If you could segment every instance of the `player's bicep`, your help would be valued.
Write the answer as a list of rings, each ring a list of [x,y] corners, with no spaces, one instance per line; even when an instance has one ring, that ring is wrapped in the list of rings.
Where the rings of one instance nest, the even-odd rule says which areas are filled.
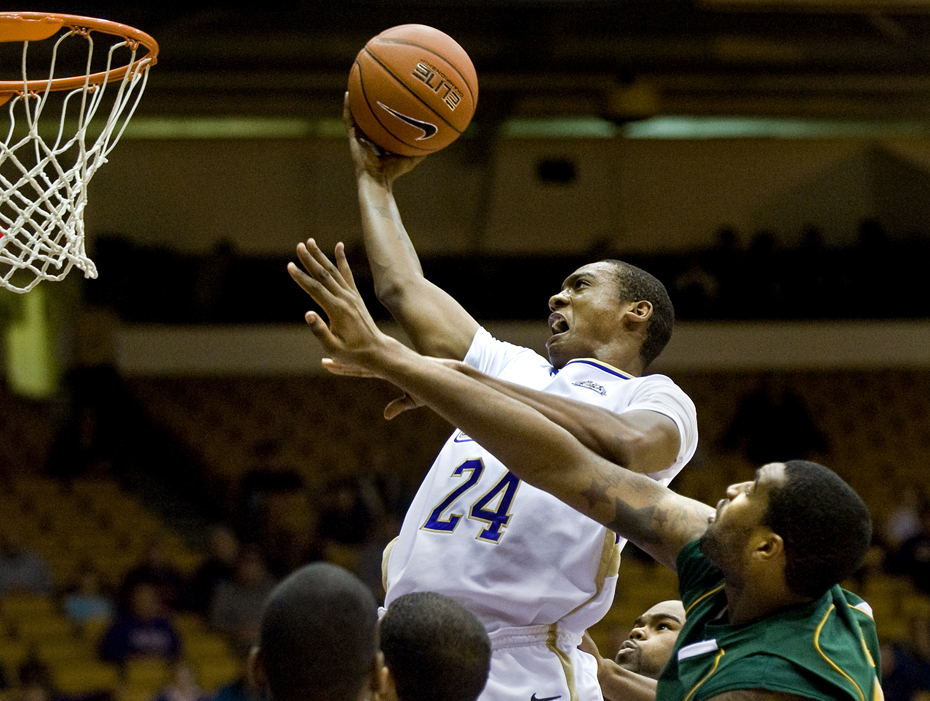
[[[677,423],[665,414],[650,410],[634,410],[616,414],[616,427],[611,447],[610,459],[635,472],[643,474],[654,474],[667,469],[677,460],[681,447],[681,437]]]

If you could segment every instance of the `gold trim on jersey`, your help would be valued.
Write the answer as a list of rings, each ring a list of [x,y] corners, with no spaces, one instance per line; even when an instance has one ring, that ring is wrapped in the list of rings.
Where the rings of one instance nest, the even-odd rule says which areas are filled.
[[[549,624],[546,644],[547,648],[557,656],[561,664],[569,692],[569,701],[578,701],[578,694],[576,684],[574,666],[569,656],[562,650],[558,646],[558,623]]]
[[[392,550],[399,540],[399,536],[395,536],[386,546],[383,551],[381,567],[382,581],[382,586],[386,592],[388,588],[388,568],[389,560]]]
[[[814,636],[814,646],[817,651],[830,666],[853,685],[857,692],[861,701],[866,701],[866,698],[862,690],[856,682],[847,674],[831,659],[826,655],[820,646],[819,640],[822,629],[835,609],[835,605],[831,604],[815,631]]]
[[[608,529],[605,534],[598,570],[595,576],[595,593],[587,600],[567,613],[566,617],[570,616],[587,606],[593,601],[600,597],[608,577],[617,575],[621,558],[621,551],[614,532]]]
[[[573,363],[577,363],[581,362],[594,365],[599,366],[608,371],[625,377],[631,379],[637,378],[636,376],[629,373],[614,366],[609,363],[593,358],[576,358],[566,362],[561,369],[563,369]]]
[[[682,701],[689,701],[696,691],[702,686],[705,681],[715,673],[721,659],[725,655],[725,650],[721,649],[715,659],[712,667],[708,672],[688,693]]]
[[[687,607],[686,611],[686,615],[700,602],[710,596],[718,592],[724,588],[724,584],[721,584],[715,588],[710,590],[694,601],[691,605]]]

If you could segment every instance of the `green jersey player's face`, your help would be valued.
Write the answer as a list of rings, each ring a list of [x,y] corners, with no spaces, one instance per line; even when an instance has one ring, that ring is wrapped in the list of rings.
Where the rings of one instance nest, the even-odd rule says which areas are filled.
[[[624,313],[633,308],[634,303],[621,300],[620,284],[614,265],[604,262],[598,262],[580,267],[564,281],[559,293],[549,299],[550,314],[549,321],[551,335],[546,344],[550,361],[554,367],[560,368],[568,361],[579,358],[592,358],[616,365],[615,358],[627,348],[629,341],[623,337],[627,331],[624,324]]]
[[[727,490],[725,499],[719,501],[715,515],[701,539],[702,552],[729,578],[736,577],[738,572],[751,560],[752,552],[770,531],[764,522],[768,507],[768,494],[774,488],[785,481],[785,463],[770,463],[756,470],[756,480],[731,485]]]

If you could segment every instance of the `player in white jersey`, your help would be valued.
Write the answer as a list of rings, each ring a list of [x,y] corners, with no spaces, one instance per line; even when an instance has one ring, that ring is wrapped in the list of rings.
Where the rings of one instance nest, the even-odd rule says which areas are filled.
[[[357,178],[365,244],[377,293],[421,354],[467,361],[472,376],[538,409],[597,453],[667,483],[692,456],[698,440],[694,404],[670,379],[658,375],[640,377],[670,337],[674,314],[664,286],[651,275],[620,261],[599,261],[574,271],[550,300],[548,361],[534,352],[494,340],[456,300],[425,279],[391,193],[394,180],[423,160],[379,153],[356,134],[347,109],[346,117]],[[457,430],[445,445],[413,501],[398,537],[386,553],[386,606],[405,592],[433,590],[454,597],[472,610],[488,628],[494,649],[490,679],[480,701],[563,699],[585,701],[601,699],[594,659],[576,649],[585,628],[599,621],[612,602],[621,543],[608,530],[512,476],[499,461]]]

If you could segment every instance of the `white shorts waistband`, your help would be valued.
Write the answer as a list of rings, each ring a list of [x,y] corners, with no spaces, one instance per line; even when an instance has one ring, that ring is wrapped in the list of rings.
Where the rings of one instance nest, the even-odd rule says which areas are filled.
[[[539,645],[548,646],[555,645],[559,648],[568,651],[578,646],[582,640],[582,635],[567,629],[558,623],[516,627],[501,628],[489,634],[492,651],[508,648],[526,647]]]

